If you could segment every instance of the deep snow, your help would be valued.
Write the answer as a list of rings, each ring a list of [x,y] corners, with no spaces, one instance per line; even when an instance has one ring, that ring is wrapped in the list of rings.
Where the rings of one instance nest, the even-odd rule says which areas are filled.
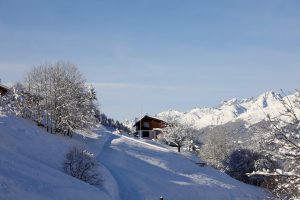
[[[159,199],[162,195],[166,200],[187,199],[189,200],[198,199],[264,199],[266,194],[262,189],[242,183],[210,167],[200,167],[193,162],[180,155],[160,146],[156,147],[151,144],[149,145],[143,142],[136,141],[133,139],[117,135],[111,135],[103,150],[99,158],[102,164],[108,168],[116,180],[118,184],[121,199],[140,200],[140,199],[147,200]]]
[[[113,186],[107,185],[98,188],[85,183],[65,174],[63,171],[62,164],[65,154],[71,146],[83,146],[82,140],[87,144],[90,140],[95,141],[95,139],[89,138],[83,139],[82,135],[74,139],[50,134],[45,132],[44,129],[38,127],[31,122],[24,119],[2,115],[0,119],[0,200],[41,200],[45,199],[58,200],[70,199],[74,200],[90,199],[112,199],[105,188],[113,188]],[[110,178],[106,171],[102,169],[103,175],[106,179]],[[107,181],[108,184],[114,184],[110,181]]]
[[[38,127],[33,123],[24,119],[10,116],[0,116],[0,199],[6,200],[33,199],[31,200],[57,199],[61,200],[68,199],[117,199],[127,200],[144,199],[155,200],[162,196],[167,200],[196,199],[264,199],[266,194],[262,189],[239,182],[220,172],[209,167],[199,167],[191,160],[151,141],[141,141],[114,134],[102,127],[93,134],[84,136],[76,135],[71,139],[57,135],[46,133],[44,129]],[[66,152],[74,145],[83,146],[93,153],[102,165],[103,186],[98,188],[85,183],[65,174],[62,168],[62,163]]]

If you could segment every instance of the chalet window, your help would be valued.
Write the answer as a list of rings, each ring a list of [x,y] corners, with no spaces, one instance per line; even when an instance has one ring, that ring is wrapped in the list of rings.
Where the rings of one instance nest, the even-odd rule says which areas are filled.
[[[143,122],[143,127],[148,128],[150,128],[149,122]]]
[[[149,131],[143,131],[142,133],[142,137],[149,137]]]

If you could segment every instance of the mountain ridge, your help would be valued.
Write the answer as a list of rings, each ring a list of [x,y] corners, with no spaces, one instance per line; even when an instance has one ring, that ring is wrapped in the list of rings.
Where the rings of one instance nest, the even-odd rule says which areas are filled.
[[[277,117],[283,112],[285,108],[282,104],[282,100],[288,99],[294,99],[296,93],[288,95],[284,97],[280,94],[273,91],[267,91],[255,97],[239,100],[237,98],[233,98],[229,100],[224,101],[216,107],[196,107],[186,112],[181,112],[173,109],[161,112],[155,115],[155,117],[168,121],[172,120],[176,120],[182,123],[190,124],[195,128],[199,129],[204,128],[208,126],[212,126],[225,124],[229,122],[233,122],[237,120],[244,120],[248,124],[254,124],[266,119],[267,115],[269,115],[272,117]]]

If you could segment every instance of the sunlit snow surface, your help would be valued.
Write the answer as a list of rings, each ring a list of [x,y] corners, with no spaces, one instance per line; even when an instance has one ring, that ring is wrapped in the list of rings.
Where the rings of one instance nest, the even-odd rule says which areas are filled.
[[[236,181],[225,174],[206,166],[207,167],[200,167],[193,162],[175,152],[171,151],[160,146],[156,147],[152,144],[148,145],[147,143],[138,141],[127,137],[116,135],[111,135],[110,139],[106,144],[100,157],[101,162],[109,169],[117,181],[121,199],[143,199],[147,200],[158,199],[161,195],[167,199],[187,199],[191,200],[195,199],[265,199],[266,195],[262,189]]]
[[[54,200],[70,199],[74,200],[91,199],[111,199],[104,188],[100,188],[94,187],[65,174],[62,168],[63,157],[70,147],[75,145],[82,146],[82,140],[76,139],[72,140],[66,137],[52,135],[39,128],[34,124],[24,119],[13,117],[7,117],[1,113],[0,120],[0,200],[41,200],[45,199]]]
[[[49,134],[43,129],[38,127],[33,123],[24,119],[2,115],[0,121],[0,200],[9,200],[30,199],[34,200],[53,199],[70,199],[74,200],[85,199],[128,199],[132,200],[139,199],[148,200],[159,199],[160,195],[167,199],[177,200],[210,199],[264,199],[266,195],[265,191],[259,188],[239,182],[220,172],[209,167],[200,167],[192,161],[181,154],[176,153],[152,141],[140,141],[130,138],[113,134],[104,128],[99,128],[94,134],[76,135],[72,138]],[[93,187],[63,173],[62,164],[64,156],[71,146],[82,146],[92,152],[102,165],[103,187]]]

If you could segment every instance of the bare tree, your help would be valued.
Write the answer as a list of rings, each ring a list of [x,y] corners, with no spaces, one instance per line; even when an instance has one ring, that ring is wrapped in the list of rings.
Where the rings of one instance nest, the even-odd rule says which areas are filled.
[[[224,170],[224,166],[223,164],[224,160],[228,157],[233,148],[233,141],[226,129],[217,126],[206,133],[202,140],[203,144],[199,152],[200,157],[211,165],[218,169]]]
[[[39,126],[44,126],[48,129],[46,130],[54,133],[58,132],[72,136],[72,132],[77,129],[83,129],[92,127],[97,124],[97,120],[95,116],[96,106],[95,102],[96,100],[96,96],[94,90],[86,85],[83,76],[78,70],[76,66],[70,63],[60,62],[56,62],[58,63],[41,65],[33,68],[27,75],[24,83],[26,96],[26,106],[30,112],[29,117],[35,121],[36,121]]]
[[[185,125],[175,121],[176,122],[169,122],[167,126],[163,130],[163,136],[165,140],[169,143],[174,144],[177,146],[178,150],[179,153],[180,151],[182,146],[183,146],[192,138],[192,134],[196,133],[195,132],[195,130],[187,125]]]

